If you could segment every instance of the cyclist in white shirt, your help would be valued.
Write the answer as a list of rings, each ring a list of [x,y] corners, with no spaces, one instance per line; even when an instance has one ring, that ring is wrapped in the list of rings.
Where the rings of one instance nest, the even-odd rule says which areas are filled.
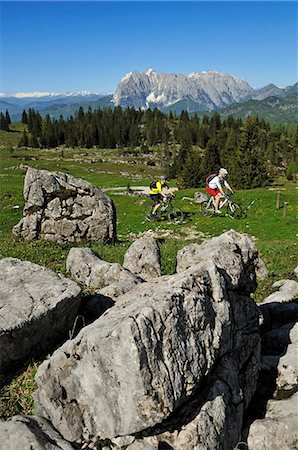
[[[223,188],[223,186],[228,189],[233,194],[233,190],[225,178],[227,177],[228,171],[224,168],[220,168],[219,171],[218,175],[213,177],[208,183],[207,187],[206,185],[206,190],[210,195],[214,197],[214,202],[215,212],[220,214],[221,212],[218,207],[219,205],[220,198],[225,195]]]

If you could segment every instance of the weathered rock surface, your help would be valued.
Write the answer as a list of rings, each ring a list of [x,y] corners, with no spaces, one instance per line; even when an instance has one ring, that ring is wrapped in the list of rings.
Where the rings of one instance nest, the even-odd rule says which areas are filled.
[[[252,292],[256,287],[256,279],[255,270],[258,260],[258,253],[249,237],[245,235],[238,233],[232,230],[199,244],[191,244],[185,247],[177,253],[177,262],[176,271],[179,273],[196,264],[211,261],[224,273],[228,274],[229,280],[232,286],[238,290],[242,289],[246,292]],[[244,266],[248,266],[246,271]],[[234,265],[231,264],[232,260]]]
[[[25,200],[24,217],[13,229],[13,233],[27,240],[31,240],[39,238],[55,241],[59,243],[72,242],[79,242],[83,239],[104,242],[114,241],[116,237],[116,215],[114,205],[110,198],[98,188],[87,182],[66,174],[46,171],[29,168],[26,174],[24,186],[24,196]]]
[[[72,248],[69,253],[67,258],[66,265],[67,270],[75,281],[91,288],[100,289],[116,283],[118,288],[122,289],[121,287],[124,283],[126,289],[130,289],[143,280],[136,275],[125,269],[119,263],[109,263],[100,259],[94,254],[90,248]],[[108,296],[107,292],[101,291],[100,294]]]
[[[296,275],[298,278],[298,267],[297,265],[293,272],[295,276]]]
[[[126,252],[124,256],[124,260],[123,267],[138,275],[145,280],[161,276],[161,272],[160,253],[158,244],[154,238],[145,236],[133,242]]]
[[[197,416],[205,417],[205,421],[199,420],[202,436],[194,438],[197,423],[192,428],[192,439],[209,440],[215,449],[221,441],[223,450],[230,450],[240,434],[243,410],[248,404],[255,390],[260,360],[260,341],[258,331],[258,311],[254,302],[246,294],[255,289],[255,252],[249,245],[249,241],[238,236],[238,244],[233,244],[225,255],[224,267],[219,267],[210,259],[183,272],[154,281],[140,284],[117,300],[116,304],[95,322],[82,330],[76,338],[67,342],[40,366],[36,377],[39,387],[35,395],[36,413],[50,419],[55,427],[66,440],[80,443],[95,436],[99,439],[112,438],[140,433],[139,439],[146,430],[159,427],[163,432],[166,421],[177,424],[177,429],[181,428],[185,413],[179,417],[179,411],[193,401],[197,402]],[[216,413],[216,423],[210,432],[212,419],[208,415],[210,411],[211,416]],[[246,281],[245,289],[236,287],[237,281],[241,285]],[[193,416],[187,418],[189,424],[193,420]],[[181,442],[186,442],[186,433]],[[237,238],[236,234],[231,236],[232,240]]]
[[[298,446],[297,407],[298,403],[298,392],[290,398],[286,400],[270,400],[268,403],[268,407],[265,418],[261,420],[257,420],[251,425],[248,438],[248,446],[250,450],[296,450]]]
[[[298,346],[295,342],[294,344],[289,344],[285,355],[281,356],[278,363],[277,370],[276,388],[275,395],[276,398],[287,398],[298,390]],[[297,414],[298,412],[298,402],[297,404]],[[298,415],[297,418],[298,421]]]
[[[206,201],[208,201],[208,197],[207,194],[199,192],[195,192],[194,195],[194,199],[196,203],[200,204]]]
[[[263,304],[277,302],[288,302],[294,300],[298,297],[298,282],[297,282],[293,280],[281,280],[274,283],[273,283],[272,287],[275,288],[279,288],[279,290],[269,295],[262,303]]]
[[[263,260],[259,257],[257,262],[256,269],[256,274],[257,278],[261,279],[265,279],[268,278],[268,271],[265,264]]]
[[[5,258],[0,260],[0,366],[2,375],[7,375],[7,371],[23,362],[34,354],[53,348],[53,343],[60,336],[68,331],[72,326],[80,304],[80,288],[76,283],[45,268],[27,261],[23,261],[13,258]]]
[[[298,444],[297,428],[298,410],[298,398],[296,393],[298,389],[298,323],[293,322],[298,319],[298,303],[294,299],[297,294],[297,282],[290,280],[281,280],[272,285],[280,290],[269,296],[259,307],[263,317],[263,324],[261,328],[262,342],[262,352],[261,369],[258,384],[258,388],[252,403],[257,411],[257,418],[262,410],[265,418],[253,421],[249,429],[248,444],[250,450],[283,449],[296,449]],[[244,436],[248,435],[244,431]]]
[[[48,421],[42,418],[33,416],[16,416],[6,421],[0,420],[0,450],[74,450],[74,447],[68,442],[64,440]]]

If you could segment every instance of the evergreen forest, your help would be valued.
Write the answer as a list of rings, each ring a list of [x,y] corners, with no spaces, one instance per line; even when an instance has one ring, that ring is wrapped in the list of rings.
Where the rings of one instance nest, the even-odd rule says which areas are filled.
[[[86,112],[81,106],[76,114],[66,119],[61,116],[58,120],[47,115],[43,118],[35,109],[23,110],[22,121],[26,125],[19,146],[39,148],[55,148],[60,146],[89,148],[110,149],[120,148],[127,152],[145,154],[155,151],[161,152],[166,163],[166,174],[171,178],[176,178],[179,187],[195,187],[203,183],[207,176],[222,166],[227,168],[230,174],[229,180],[235,188],[252,188],[265,186],[275,177],[285,175],[290,181],[297,176],[298,160],[298,125],[272,125],[259,117],[249,116],[244,120],[230,116],[223,120],[216,111],[212,117],[205,115],[200,118],[197,114],[189,115],[185,110],[179,115],[163,113],[157,109],[141,111],[132,108],[96,109],[89,108]],[[9,119],[3,115],[3,126],[9,127]]]

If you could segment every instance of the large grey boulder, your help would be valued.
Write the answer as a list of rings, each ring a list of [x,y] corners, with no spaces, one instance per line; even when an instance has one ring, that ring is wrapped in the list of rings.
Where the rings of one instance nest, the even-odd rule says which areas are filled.
[[[265,418],[254,421],[250,428],[248,438],[248,446],[249,450],[296,450],[298,446],[297,408],[298,402],[298,392],[287,400],[269,400]]]
[[[133,242],[126,252],[124,256],[124,260],[123,267],[140,276],[145,280],[161,276],[161,272],[160,253],[158,244],[154,238],[145,236]]]
[[[255,271],[258,260],[258,253],[251,239],[246,235],[238,233],[233,230],[231,230],[219,236],[215,237],[200,244],[191,244],[185,247],[177,253],[177,264],[176,268],[177,274],[196,264],[211,261],[214,263],[223,274],[228,274],[229,280],[236,290],[244,289],[244,292],[251,292],[255,290],[256,286],[256,275]],[[250,266],[248,270],[244,270],[245,266]]]
[[[108,296],[108,292],[101,289],[113,284],[114,288],[116,283],[119,293],[123,293],[121,286],[123,286],[124,291],[130,289],[143,280],[136,275],[125,269],[119,263],[109,263],[98,258],[94,252],[89,248],[72,248],[69,252],[66,263],[66,269],[70,274],[72,279],[81,284],[87,287],[99,290],[102,295]]]
[[[54,347],[54,344],[61,335],[66,333],[72,326],[80,304],[80,288],[76,283],[45,268],[27,261],[23,261],[13,258],[5,258],[0,261],[0,366],[2,376],[6,375],[10,368],[17,366],[36,353],[42,352]]]
[[[48,421],[42,418],[33,416],[26,416],[26,417],[18,415],[6,421],[0,420],[0,450],[74,450],[74,447],[68,442],[64,440]]]
[[[254,289],[254,252],[249,252],[245,245],[243,251],[238,245],[237,252],[232,252],[225,269],[220,269],[210,260],[178,274],[138,285],[126,294],[119,298],[114,306],[92,324],[84,328],[74,340],[67,342],[39,367],[36,378],[39,388],[35,395],[36,413],[51,420],[55,428],[69,441],[81,443],[95,436],[100,439],[131,435],[159,425],[179,413],[180,408],[202,393],[201,402],[205,403],[215,397],[217,402],[212,411],[221,405],[220,432],[214,434],[213,442],[221,443],[228,432],[232,437],[227,442],[233,442],[240,433],[243,409],[247,406],[256,388],[260,358],[260,340],[258,330],[258,311],[254,302],[244,293]],[[210,398],[205,391],[206,385],[214,386],[212,375],[221,364],[220,374],[225,371],[231,378],[229,388],[223,382],[220,389],[211,389]],[[251,281],[245,291],[234,286],[236,279],[243,281],[244,277]],[[236,418],[233,426],[227,417],[230,400]],[[204,433],[208,433],[209,428],[206,424]],[[226,444],[222,449],[231,450]],[[236,381],[231,373],[232,366]]]
[[[24,195],[25,201],[24,216],[21,220],[13,229],[13,233],[27,240],[31,240],[39,238],[55,241],[59,243],[72,242],[79,242],[83,239],[102,242],[114,241],[116,237],[116,216],[114,204],[111,199],[98,188],[87,182],[67,174],[29,168],[26,174],[24,185]]]

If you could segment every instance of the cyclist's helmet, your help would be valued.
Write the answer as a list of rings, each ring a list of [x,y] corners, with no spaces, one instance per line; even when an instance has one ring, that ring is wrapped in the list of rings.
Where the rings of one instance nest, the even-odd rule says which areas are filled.
[[[163,175],[161,177],[160,175],[160,180],[163,181],[167,181],[167,177]]]
[[[229,174],[228,173],[228,171],[224,168],[220,168],[219,170],[219,174],[221,174],[221,173],[225,175]]]

